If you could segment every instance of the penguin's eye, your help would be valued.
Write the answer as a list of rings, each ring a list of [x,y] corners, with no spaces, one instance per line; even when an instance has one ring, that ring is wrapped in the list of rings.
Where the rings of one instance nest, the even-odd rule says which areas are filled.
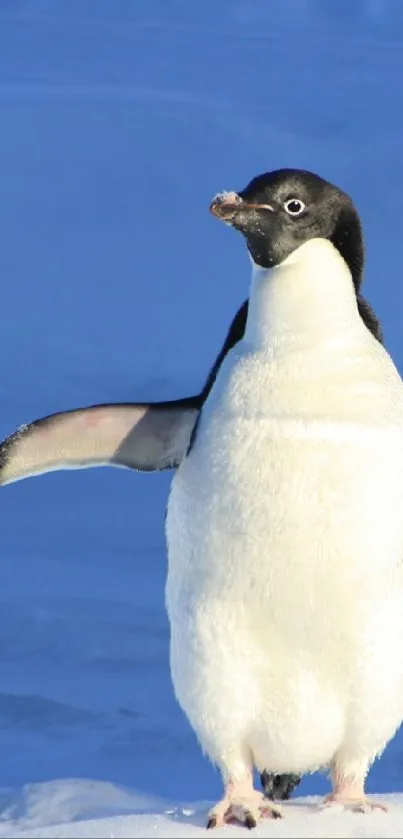
[[[296,198],[290,198],[283,204],[284,208],[288,214],[295,217],[301,215],[305,209],[305,205],[300,199]]]

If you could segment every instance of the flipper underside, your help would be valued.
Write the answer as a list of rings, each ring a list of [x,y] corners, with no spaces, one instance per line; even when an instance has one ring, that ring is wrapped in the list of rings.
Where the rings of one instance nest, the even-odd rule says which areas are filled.
[[[170,402],[143,404],[109,404],[93,406],[51,415],[23,426],[0,444],[0,484],[6,484],[31,476],[62,469],[78,469],[104,465],[120,466],[141,471],[154,471],[177,467],[186,454],[199,410],[193,398]]]

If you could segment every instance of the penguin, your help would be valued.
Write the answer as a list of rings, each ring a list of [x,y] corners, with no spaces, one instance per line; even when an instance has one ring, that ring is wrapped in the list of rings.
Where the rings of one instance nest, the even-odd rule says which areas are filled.
[[[200,393],[194,396],[172,401],[143,404],[135,403],[96,405],[52,415],[21,427],[0,445],[0,483],[5,484],[28,476],[64,468],[83,468],[99,465],[121,466],[146,471],[177,468],[190,453],[194,444],[203,407],[208,399],[225,358],[236,345],[243,340],[248,317],[249,303],[248,298],[239,309],[228,331],[222,348],[215,361]],[[368,302],[361,295],[363,257],[355,243],[353,278],[353,285],[358,312],[363,324],[380,344],[383,340],[380,324]],[[301,779],[297,773],[273,773],[262,767],[261,781],[266,799],[288,798]],[[224,201],[213,204],[215,208],[224,206]],[[348,231],[340,234],[346,236]]]
[[[279,808],[253,786],[253,770],[300,775],[322,769],[328,770],[333,788],[325,802],[361,811],[384,806],[365,795],[365,778],[374,759],[379,756],[403,720],[403,383],[391,357],[362,321],[356,300],[364,264],[363,232],[357,211],[349,195],[311,172],[287,169],[256,176],[243,191],[221,193],[211,203],[212,214],[242,234],[253,265],[245,336],[226,355],[202,409],[191,448],[173,476],[167,509],[166,528],[168,555],[166,601],[171,633],[170,652],[171,674],[176,697],[210,760],[221,770],[225,794],[208,814],[209,829],[235,819],[252,829],[262,818],[281,816]]]

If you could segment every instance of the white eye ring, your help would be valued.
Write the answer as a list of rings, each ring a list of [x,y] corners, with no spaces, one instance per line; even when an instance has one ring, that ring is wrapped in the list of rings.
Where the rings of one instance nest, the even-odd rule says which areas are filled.
[[[296,198],[290,198],[283,204],[284,208],[288,214],[294,217],[301,215],[305,209],[305,205],[300,199]]]

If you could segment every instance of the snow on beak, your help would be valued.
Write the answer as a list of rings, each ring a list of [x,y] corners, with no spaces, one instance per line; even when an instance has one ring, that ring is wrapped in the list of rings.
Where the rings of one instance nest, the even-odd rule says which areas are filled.
[[[251,203],[243,200],[235,191],[228,192],[224,191],[216,195],[213,199],[209,207],[210,211],[214,216],[230,225],[234,225],[239,218],[259,209],[269,210],[273,213],[273,207],[268,204]]]

